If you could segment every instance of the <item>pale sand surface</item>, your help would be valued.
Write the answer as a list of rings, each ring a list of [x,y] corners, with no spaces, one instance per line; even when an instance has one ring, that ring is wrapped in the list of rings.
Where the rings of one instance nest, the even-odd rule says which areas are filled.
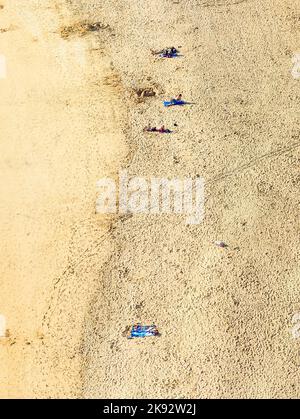
[[[6,2],[1,14],[1,28],[15,25],[15,29],[0,35],[1,52],[7,57],[7,79],[1,81],[1,235],[1,279],[0,312],[6,316],[10,337],[0,342],[0,395],[11,397],[77,396],[81,394],[80,377],[81,355],[80,351],[82,326],[89,302],[96,288],[101,267],[110,254],[110,239],[105,235],[111,223],[95,215],[96,181],[106,173],[113,174],[117,164],[127,153],[121,129],[126,119],[126,113],[122,111],[118,90],[106,83],[115,77],[109,60],[99,48],[100,40],[93,35],[78,39],[62,40],[57,30],[63,25],[74,23],[61,2],[45,1],[13,1]]]
[[[15,41],[18,48],[6,47],[5,53],[16,63],[11,75],[2,85],[1,123],[4,127],[1,148],[1,163],[4,176],[1,207],[2,239],[1,312],[7,315],[11,336],[3,348],[10,360],[5,369],[11,387],[9,395],[45,397],[273,397],[299,397],[300,342],[291,333],[293,315],[300,311],[299,261],[299,82],[291,76],[292,55],[300,49],[299,7],[292,1],[170,1],[164,0],[142,1],[107,1],[70,0],[67,9],[60,7],[53,9],[57,22],[44,15],[44,43],[33,42],[25,27],[0,35],[1,48],[5,35]],[[95,181],[105,173],[114,173],[120,167],[127,167],[131,175],[179,177],[201,175],[206,181],[206,217],[201,225],[187,227],[180,216],[135,216],[124,218],[95,216]],[[69,79],[72,63],[62,74],[53,54],[44,55],[50,44],[57,49],[60,37],[52,31],[68,19],[98,21],[111,25],[111,32],[88,35],[84,42],[107,48],[112,63],[92,50],[77,83]],[[162,335],[159,339],[125,340],[121,331],[134,321],[156,322]],[[169,137],[145,136],[140,129],[150,121],[153,125],[178,123],[178,132]],[[148,50],[180,44],[184,59],[156,61]],[[196,104],[184,108],[164,109],[161,101],[179,93]],[[155,86],[158,95],[139,104],[130,93],[132,88]],[[94,84],[112,69],[120,77],[122,88]],[[222,250],[211,243],[223,239],[230,247]],[[119,84],[116,76],[109,79],[113,84]],[[105,234],[111,220],[114,228]]]

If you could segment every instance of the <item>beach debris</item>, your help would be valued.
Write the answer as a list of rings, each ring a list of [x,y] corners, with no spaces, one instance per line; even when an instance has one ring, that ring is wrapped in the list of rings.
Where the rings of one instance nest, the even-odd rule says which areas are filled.
[[[214,244],[219,247],[223,248],[227,248],[229,246],[223,241],[215,241]]]
[[[157,95],[156,94],[155,90],[151,87],[147,88],[140,88],[134,89],[134,90],[136,94],[139,98],[149,97],[153,97]]]
[[[144,326],[139,323],[133,325],[128,336],[127,335],[128,339],[137,338],[142,338],[152,336],[160,336],[160,335],[157,328],[155,324],[150,325],[146,325]]]
[[[156,96],[158,92],[158,88],[155,86],[151,86],[147,87],[141,87],[133,88],[132,91],[134,95],[134,100],[138,101],[136,102],[139,103],[144,103],[147,98],[155,97]]]
[[[66,39],[73,35],[85,36],[86,35],[91,32],[97,32],[101,30],[111,30],[110,26],[108,24],[104,24],[100,22],[96,22],[92,23],[85,21],[81,22],[77,22],[72,25],[62,27],[60,30],[60,34],[62,38]]]
[[[104,85],[109,86],[116,88],[120,88],[122,86],[122,82],[121,78],[119,74],[115,72],[114,72],[109,75],[104,77],[103,82]]]
[[[296,339],[300,338],[300,313],[295,313],[292,318],[292,324],[294,324],[294,325],[291,331],[293,338]]]
[[[162,94],[164,93],[164,91],[161,85],[160,85],[156,82],[149,76],[147,77],[143,77],[143,79],[135,81],[135,84],[130,88],[129,93],[130,91],[130,96],[138,103],[144,103],[148,98],[152,98]]]
[[[0,314],[0,339],[1,337],[5,337],[7,336],[6,323],[6,319],[4,315]]]

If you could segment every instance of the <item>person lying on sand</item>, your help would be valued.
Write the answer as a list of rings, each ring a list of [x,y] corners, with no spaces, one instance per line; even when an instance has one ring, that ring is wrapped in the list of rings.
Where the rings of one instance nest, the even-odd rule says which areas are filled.
[[[171,98],[170,102],[174,104],[176,104],[178,102],[182,101],[182,94],[180,94],[176,97],[178,98]]]
[[[143,131],[150,132],[156,132],[158,131],[156,127],[151,127],[150,123],[149,122],[148,126],[143,129]]]
[[[173,47],[172,47],[170,48],[169,48],[165,50],[161,53],[162,57],[169,58],[171,58],[177,55],[178,53],[177,49]]]
[[[149,330],[155,334],[158,334],[158,329],[156,325],[154,324],[152,324],[149,329]]]
[[[162,54],[167,56],[170,57],[171,57],[177,54],[178,54],[179,51],[174,47],[170,47],[172,48],[165,49],[167,50]]]
[[[141,330],[141,324],[139,323],[135,324],[134,323],[133,330],[138,332],[139,331]]]
[[[157,51],[151,50],[152,54],[154,55],[158,55],[163,54],[161,55],[171,56],[176,54],[180,52],[174,47],[168,47],[163,49],[159,51]]]
[[[164,125],[160,126],[162,127],[158,129],[155,127],[151,127],[151,126],[149,123],[148,126],[143,129],[143,131],[150,132],[168,133],[171,133],[171,130],[167,129],[166,129]]]
[[[158,130],[158,132],[163,133],[170,133],[171,131],[170,130],[165,128],[164,125]]]

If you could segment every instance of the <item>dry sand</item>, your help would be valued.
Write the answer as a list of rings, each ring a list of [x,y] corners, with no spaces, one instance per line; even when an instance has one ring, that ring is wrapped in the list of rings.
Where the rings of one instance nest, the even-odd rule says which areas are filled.
[[[111,1],[72,0],[67,2],[6,1],[1,14],[16,29],[0,34],[0,45],[9,62],[7,80],[1,80],[1,168],[2,172],[1,231],[2,266],[0,312],[7,316],[10,337],[2,341],[0,362],[4,365],[2,397],[165,397],[296,398],[300,396],[299,379],[300,352],[299,341],[291,332],[293,316],[300,311],[299,260],[299,97],[300,82],[291,76],[293,54],[300,51],[300,9],[294,1],[168,0],[115,1],[113,10]],[[96,180],[126,166],[131,175],[180,177],[201,175],[206,181],[205,221],[197,226],[186,226],[181,216],[159,216],[105,217],[95,214]],[[163,336],[138,341],[124,339],[121,331],[134,321],[155,322]],[[148,51],[168,45],[182,46],[183,59],[157,61]],[[178,132],[164,138],[142,134],[141,129],[149,121],[154,124],[178,125]],[[111,27],[85,36],[68,30],[69,25],[83,21],[100,22]],[[43,34],[31,34],[17,14],[20,5],[34,13]],[[179,93],[194,103],[192,107],[164,109],[161,101]],[[131,92],[139,87],[154,87],[157,96],[139,103]],[[87,54],[87,63],[73,52],[56,54],[66,44],[69,52],[78,41]],[[211,243],[223,239],[230,247],[222,250]],[[67,26],[68,39],[62,40],[57,28]]]
[[[7,58],[7,78],[1,81],[1,236],[6,239],[1,241],[1,286],[0,313],[6,316],[10,337],[0,343],[1,357],[0,396],[36,397],[77,396],[81,394],[81,340],[83,320],[90,300],[94,295],[102,265],[110,255],[110,239],[106,235],[110,222],[95,215],[96,181],[105,173],[113,172],[115,166],[127,153],[121,128],[126,123],[126,112],[122,111],[118,89],[112,86],[116,76],[100,42],[105,43],[108,34],[102,34],[100,41],[95,35],[65,40],[61,38],[59,28],[73,24],[73,16],[68,14],[61,1],[6,1],[1,14],[1,26],[8,27],[13,24],[16,28],[0,35],[1,51]]]

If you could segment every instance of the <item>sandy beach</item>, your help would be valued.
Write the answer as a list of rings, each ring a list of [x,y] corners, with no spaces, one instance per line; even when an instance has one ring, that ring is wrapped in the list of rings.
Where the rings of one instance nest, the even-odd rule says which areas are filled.
[[[88,36],[65,39],[61,38],[61,29],[74,23],[74,18],[64,6],[64,1],[6,1],[2,14],[1,27],[15,27],[1,35],[1,52],[6,56],[7,78],[1,81],[1,174],[1,233],[6,239],[1,242],[1,313],[6,317],[9,338],[1,343],[1,396],[16,397],[75,397],[81,395],[81,339],[84,318],[98,284],[99,271],[110,255],[110,238],[106,235],[112,221],[95,216],[96,182],[103,174],[113,174],[115,165],[128,154],[123,144],[122,121],[127,119],[119,99],[120,91],[112,85],[117,76],[98,39]]]
[[[0,312],[7,321],[6,337],[0,337],[0,398],[299,398],[300,340],[294,332],[300,310],[299,261],[299,121],[300,81],[292,76],[293,55],[300,52],[300,8],[291,0],[241,1],[235,0],[163,0],[141,1],[115,0],[113,9],[110,1],[68,0],[2,0],[0,11],[0,53],[6,60],[6,76],[0,79],[1,99],[0,115],[1,125],[1,241]],[[205,218],[201,224],[187,226],[181,215],[102,215],[96,213],[97,180],[105,176],[116,178],[120,169],[126,169],[131,176],[179,178],[201,176],[205,181]],[[125,328],[135,322],[156,323],[161,334],[159,338],[129,340],[124,337]],[[163,60],[152,55],[150,51],[172,45],[179,47],[182,57]],[[148,135],[142,128],[149,123],[173,128],[174,132],[167,136]],[[161,103],[180,93],[193,105],[166,109]],[[155,95],[141,99],[135,92],[149,88]],[[213,243],[222,239],[229,247],[221,248]]]

